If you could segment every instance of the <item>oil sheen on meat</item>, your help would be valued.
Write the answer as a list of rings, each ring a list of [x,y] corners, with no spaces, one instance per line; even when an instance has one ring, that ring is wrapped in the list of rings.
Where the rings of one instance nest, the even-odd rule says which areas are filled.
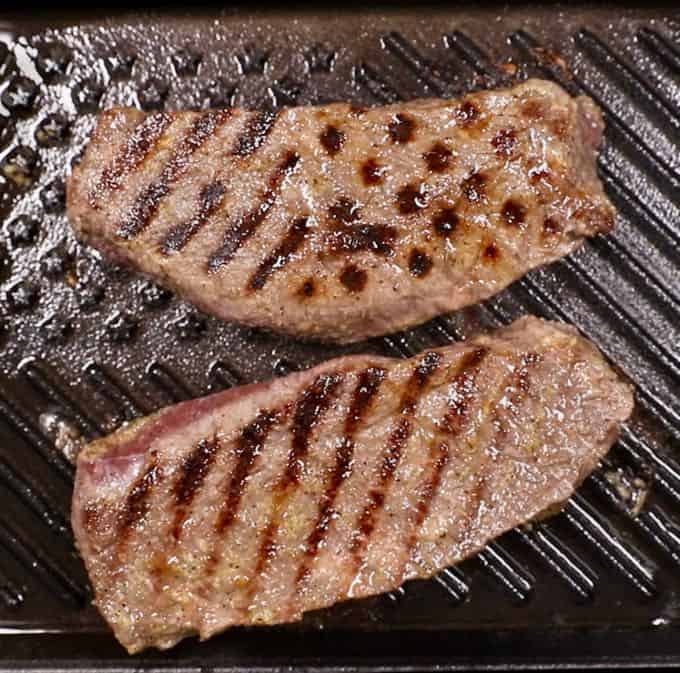
[[[409,579],[426,578],[480,550],[492,538],[564,502],[608,450],[633,406],[631,387],[619,379],[594,346],[569,327],[528,317],[493,333],[403,360],[352,355],[267,383],[246,386],[166,408],[86,447],[79,456],[72,512],[73,530],[94,588],[96,605],[130,653],[152,646],[166,649],[190,634],[207,638],[233,625],[273,624],[299,620],[304,612],[394,589]]]
[[[79,236],[115,261],[131,265],[218,317],[300,336],[343,343],[395,331],[492,296],[531,269],[560,258],[578,247],[584,238],[611,230],[615,213],[597,177],[595,160],[602,133],[602,118],[594,103],[586,97],[572,98],[554,83],[531,79],[510,89],[478,92],[456,100],[421,100],[365,109],[342,103],[260,112],[231,109],[202,112],[144,112],[115,108],[102,114],[81,163],[73,171],[67,190],[69,220]]]

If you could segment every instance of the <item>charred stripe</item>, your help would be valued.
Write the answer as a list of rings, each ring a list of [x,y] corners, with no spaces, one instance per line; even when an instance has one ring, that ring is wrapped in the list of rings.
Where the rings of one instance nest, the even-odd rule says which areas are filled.
[[[271,131],[279,114],[269,111],[254,114],[247,124],[243,133],[236,142],[233,150],[233,154],[238,157],[246,157],[254,154],[257,150],[264,142]]]
[[[386,374],[384,369],[371,367],[362,372],[359,376],[357,385],[354,391],[350,408],[345,420],[343,441],[337,452],[334,466],[324,494],[319,505],[319,510],[314,527],[307,540],[303,559],[296,574],[296,587],[306,580],[310,571],[310,567],[327,533],[333,514],[333,507],[341,486],[352,473],[355,443],[354,438],[361,425],[362,421],[370,407]]]
[[[175,514],[172,531],[175,540],[179,539],[184,522],[193,500],[207,477],[213,465],[219,445],[219,440],[215,437],[210,440],[203,439],[182,463],[179,469],[179,476],[174,487]]]
[[[251,278],[248,284],[248,288],[254,291],[262,289],[271,276],[278,270],[287,265],[291,257],[303,244],[309,228],[307,216],[294,221],[283,239],[273,252],[263,260]]]
[[[287,152],[284,157],[270,177],[268,187],[264,194],[260,203],[252,210],[231,223],[226,232],[221,246],[208,258],[207,267],[209,273],[215,273],[230,262],[234,255],[248,238],[254,234],[256,230],[262,223],[275,203],[285,178],[292,173],[298,163],[300,157],[293,152]]]
[[[165,112],[160,112],[146,117],[136,126],[122,150],[109,166],[105,168],[96,186],[89,194],[89,202],[94,207],[108,193],[120,188],[125,178],[142,164],[152,153],[163,133],[173,120],[173,116]]]
[[[181,251],[198,232],[219,208],[223,200],[225,192],[225,187],[222,182],[216,181],[205,186],[201,191],[198,201],[198,207],[194,215],[187,221],[180,224],[172,229],[164,238],[160,245],[160,254],[167,255]]]
[[[118,228],[117,235],[121,238],[128,240],[134,238],[147,228],[156,214],[162,201],[166,197],[174,183],[185,171],[189,164],[189,159],[216,131],[231,115],[231,109],[206,112],[197,118],[177,145],[163,169],[158,179],[147,187],[141,194]]]
[[[296,403],[292,424],[292,443],[284,473],[276,486],[271,511],[271,516],[260,545],[254,571],[251,577],[249,588],[246,594],[249,602],[256,590],[258,578],[276,554],[276,546],[274,541],[280,525],[280,521],[287,502],[299,484],[299,480],[309,449],[309,444],[313,431],[329,407],[343,379],[343,374],[322,374],[304,391]]]
[[[368,500],[360,516],[350,542],[350,550],[354,558],[355,567],[359,567],[364,550],[367,546],[375,526],[375,514],[384,504],[387,491],[393,479],[404,449],[413,429],[413,419],[421,395],[428,381],[441,363],[441,354],[434,352],[429,352],[422,357],[406,384],[400,400],[400,409],[401,417],[390,434],[385,448],[376,486],[370,490]]]
[[[469,407],[475,393],[475,383],[483,361],[489,351],[485,348],[481,347],[468,352],[462,357],[449,394],[449,402],[447,412],[439,427],[452,439],[458,437],[465,426],[469,416]],[[443,471],[448,463],[450,455],[449,443],[435,441],[430,445],[429,466],[426,478],[420,490],[416,507],[416,513],[406,547],[406,560],[404,572],[416,543],[419,529],[428,516],[431,506],[440,486]]]
[[[122,542],[128,537],[131,531],[147,514],[149,510],[149,499],[154,486],[161,480],[162,470],[158,463],[157,454],[153,451],[151,460],[145,470],[137,480],[129,492],[122,511],[119,523],[119,538]]]
[[[229,483],[226,499],[216,521],[215,530],[221,537],[235,520],[245,488],[246,482],[264,445],[270,431],[281,415],[277,412],[261,411],[254,420],[243,428],[236,443],[235,450],[237,462]]]

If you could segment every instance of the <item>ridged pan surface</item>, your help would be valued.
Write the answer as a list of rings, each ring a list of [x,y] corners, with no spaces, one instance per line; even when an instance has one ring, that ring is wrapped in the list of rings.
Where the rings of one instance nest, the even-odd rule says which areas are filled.
[[[466,630],[595,627],[671,628],[680,618],[680,328],[680,12],[673,10],[517,8],[499,13],[491,9],[460,8],[276,12],[114,20],[20,33],[0,45],[0,572],[0,646],[9,633],[105,634],[106,628],[91,605],[87,579],[73,546],[68,520],[73,470],[67,456],[75,435],[93,438],[168,403],[238,384],[272,378],[343,353],[366,351],[403,357],[508,322],[527,312],[572,323],[593,340],[636,386],[637,412],[607,459],[557,517],[506,535],[470,561],[389,595],[312,614],[288,631]],[[472,89],[500,86],[531,75],[554,79],[574,93],[590,94],[603,110],[608,129],[599,167],[607,191],[620,213],[615,233],[589,242],[576,255],[529,275],[487,303],[400,334],[343,348],[304,343],[210,318],[141,277],[108,264],[73,238],[64,211],[64,180],[93,127],[96,111],[118,104],[151,110],[241,106],[257,109],[341,100],[368,105],[426,96],[450,97]],[[200,657],[202,646],[190,641],[178,653]],[[207,647],[219,653],[220,639]],[[123,656],[112,643],[110,656]]]

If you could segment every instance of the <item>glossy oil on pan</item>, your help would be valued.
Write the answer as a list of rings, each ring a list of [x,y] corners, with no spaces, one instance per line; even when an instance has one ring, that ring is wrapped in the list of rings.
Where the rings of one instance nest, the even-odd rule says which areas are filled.
[[[478,3],[366,9],[304,6],[294,10],[240,8],[227,11],[120,13],[110,18],[75,13],[0,17],[0,465],[0,669],[138,668],[143,662],[168,669],[277,669],[284,666],[327,669],[396,670],[569,663],[680,662],[678,638],[680,575],[680,395],[680,286],[678,270],[680,242],[680,12],[670,4],[620,7],[561,5],[503,7]],[[67,456],[76,436],[94,438],[160,406],[215,390],[285,374],[344,353],[367,352],[404,357],[509,322],[527,312],[576,324],[635,385],[637,410],[611,454],[556,518],[511,532],[472,560],[391,594],[311,614],[300,625],[253,630],[236,629],[203,645],[189,640],[173,651],[128,658],[97,615],[68,524],[72,468]],[[102,262],[93,251],[75,242],[64,213],[64,179],[83,148],[98,110],[114,105],[138,106],[146,110],[243,106],[257,109],[342,100],[366,106],[426,96],[447,97],[532,76],[553,79],[575,94],[588,93],[602,108],[608,129],[598,171],[619,213],[617,230],[549,268],[532,273],[490,301],[401,334],[345,347],[307,344],[210,318],[139,276]]]

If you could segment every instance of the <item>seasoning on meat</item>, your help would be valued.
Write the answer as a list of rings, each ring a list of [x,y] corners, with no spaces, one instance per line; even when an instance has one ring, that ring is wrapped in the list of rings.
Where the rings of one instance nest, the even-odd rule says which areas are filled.
[[[568,326],[528,317],[490,334],[399,361],[370,355],[343,357],[268,383],[245,386],[164,409],[86,447],[79,454],[72,510],[73,530],[94,589],[96,605],[130,653],[149,647],[167,648],[190,634],[207,638],[231,626],[281,623],[299,620],[304,612],[394,589],[409,579],[425,578],[478,552],[489,540],[564,502],[606,453],[633,407],[632,393],[592,345]]]
[[[572,98],[556,84],[530,79],[510,89],[476,92],[458,100],[419,100],[356,111],[344,103],[283,109],[278,112],[251,112],[236,108],[203,112],[143,112],[126,108],[103,112],[83,158],[68,181],[68,213],[76,234],[111,258],[135,267],[219,318],[327,341],[349,342],[402,329],[490,297],[533,268],[553,261],[575,250],[585,238],[611,230],[615,213],[596,174],[596,155],[603,129],[600,112],[588,97]],[[306,278],[314,278],[314,292],[299,291]]]

